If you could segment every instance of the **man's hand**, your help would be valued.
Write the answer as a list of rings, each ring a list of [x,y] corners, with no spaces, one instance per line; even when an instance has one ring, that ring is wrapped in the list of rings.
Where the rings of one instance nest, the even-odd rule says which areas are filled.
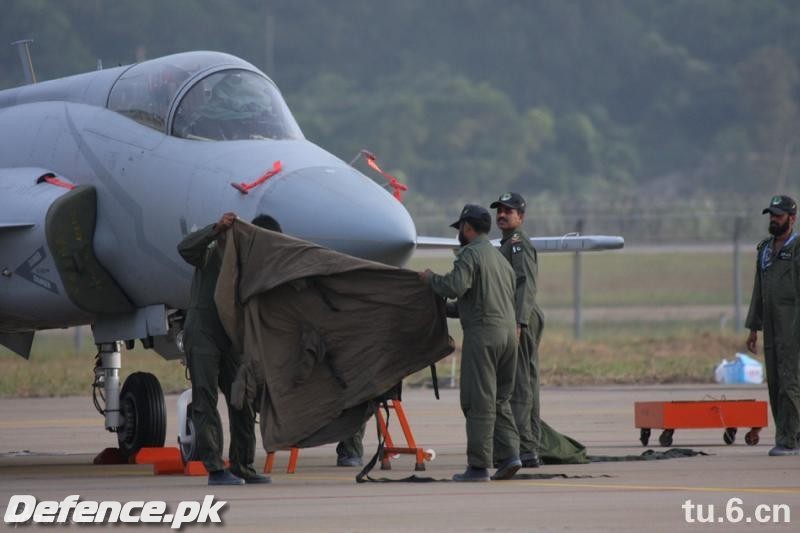
[[[522,328],[520,324],[517,324],[516,327],[516,337],[518,341],[521,339],[521,332]]]
[[[433,273],[430,269],[426,269],[425,271],[419,272],[418,273],[419,278],[422,282],[427,283]]]
[[[746,342],[746,346],[749,351],[754,354],[757,354],[757,346],[758,334],[757,330],[751,330],[747,338]]]
[[[217,233],[222,233],[230,229],[237,218],[236,213],[228,212],[223,215],[219,221],[215,225],[213,230]]]

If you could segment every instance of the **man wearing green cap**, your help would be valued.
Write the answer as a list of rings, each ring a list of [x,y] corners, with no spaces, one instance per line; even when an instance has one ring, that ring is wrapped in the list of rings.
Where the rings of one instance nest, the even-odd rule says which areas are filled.
[[[538,467],[540,463],[538,454],[541,434],[538,361],[538,348],[544,324],[543,314],[536,301],[538,265],[537,252],[522,228],[524,221],[526,202],[520,194],[510,192],[503,195],[489,206],[497,211],[496,218],[497,226],[502,232],[500,252],[512,266],[516,277],[515,292],[515,313],[519,343],[515,389],[510,403],[520,437],[520,458],[524,467]]]
[[[753,353],[757,352],[758,330],[764,330],[764,348],[767,378],[771,408],[776,428],[776,446],[769,451],[769,456],[787,456],[800,454],[797,438],[800,427],[800,351],[798,324],[798,303],[800,296],[800,240],[792,230],[796,220],[797,206],[793,199],[787,196],[773,196],[769,206],[761,213],[770,215],[769,232],[772,236],[758,244],[755,278],[751,302],[745,326],[751,330],[746,341],[747,347]]]
[[[460,403],[466,419],[468,466],[464,473],[453,476],[454,481],[489,481],[488,469],[493,463],[493,457],[498,458],[498,467],[491,479],[499,480],[510,479],[522,465],[519,459],[519,438],[509,403],[514,387],[517,346],[514,306],[514,291],[515,283],[513,270],[488,240],[488,233],[491,227],[491,216],[487,210],[477,205],[465,205],[459,220],[450,226],[459,229],[459,241],[462,246],[456,255],[452,271],[444,275],[435,274],[429,271],[421,272],[420,277],[440,296],[457,300],[457,308],[463,331],[462,356],[460,375]]]

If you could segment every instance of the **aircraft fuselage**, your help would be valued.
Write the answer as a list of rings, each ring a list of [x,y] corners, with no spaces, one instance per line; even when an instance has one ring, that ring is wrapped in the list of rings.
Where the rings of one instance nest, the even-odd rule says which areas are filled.
[[[176,88],[164,129],[160,131],[106,107],[111,90],[128,67],[122,67],[0,92],[0,181],[0,224],[46,224],[46,213],[34,214],[21,203],[48,195],[55,198],[68,191],[50,183],[36,183],[37,175],[17,169],[42,169],[73,185],[95,187],[97,198],[93,253],[137,310],[156,305],[179,309],[187,306],[192,268],[179,257],[175,245],[189,232],[216,221],[222,213],[232,211],[248,221],[260,214],[271,215],[290,234],[346,253],[394,265],[403,265],[414,249],[416,230],[405,208],[384,189],[336,157],[303,138],[283,139],[202,140],[169,134],[181,101],[197,81],[230,69],[245,70],[267,78],[250,65],[224,54],[210,54],[213,61]],[[60,297],[56,306],[53,292],[15,273],[40,247],[29,241],[36,227],[0,228],[0,270],[4,268],[12,275],[0,278],[0,332],[91,323],[98,318],[65,300],[64,283],[46,257],[36,268],[45,268]],[[253,182],[279,162],[282,170],[244,195],[230,183]],[[47,209],[47,202],[39,202],[38,210]],[[45,255],[50,253],[46,242],[42,244]]]

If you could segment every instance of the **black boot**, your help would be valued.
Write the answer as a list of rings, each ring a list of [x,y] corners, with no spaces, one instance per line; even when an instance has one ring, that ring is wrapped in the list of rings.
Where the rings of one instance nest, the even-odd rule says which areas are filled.
[[[538,468],[542,464],[540,459],[535,452],[527,452],[520,455],[520,459],[522,463],[522,467],[527,468]]]
[[[255,473],[257,474],[252,475],[242,476],[242,478],[246,484],[271,484],[271,476]]]
[[[342,467],[357,467],[363,465],[363,461],[361,457],[355,456],[348,457],[346,456],[341,456],[337,458],[337,466]]]
[[[522,463],[518,457],[513,457],[503,461],[502,461],[495,474],[491,476],[491,480],[508,480],[512,479],[515,473],[522,467]]]
[[[229,486],[244,485],[245,481],[241,478],[236,476],[226,469],[220,470],[210,472],[208,478],[208,485]]]
[[[463,474],[455,474],[452,479],[458,482],[478,482],[489,481],[490,479],[487,468],[479,468],[468,466]]]

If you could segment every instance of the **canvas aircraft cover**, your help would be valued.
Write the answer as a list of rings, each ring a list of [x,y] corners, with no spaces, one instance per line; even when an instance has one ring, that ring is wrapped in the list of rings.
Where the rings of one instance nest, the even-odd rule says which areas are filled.
[[[421,370],[452,352],[453,348],[447,329],[444,302],[411,271],[359,259],[295,238],[237,221],[226,235],[222,268],[215,295],[220,317],[235,346],[242,351],[252,370],[250,378],[265,386],[259,412],[264,449],[271,451],[293,446],[308,447],[341,440],[352,435],[371,413],[369,401],[385,393],[412,373]]]

